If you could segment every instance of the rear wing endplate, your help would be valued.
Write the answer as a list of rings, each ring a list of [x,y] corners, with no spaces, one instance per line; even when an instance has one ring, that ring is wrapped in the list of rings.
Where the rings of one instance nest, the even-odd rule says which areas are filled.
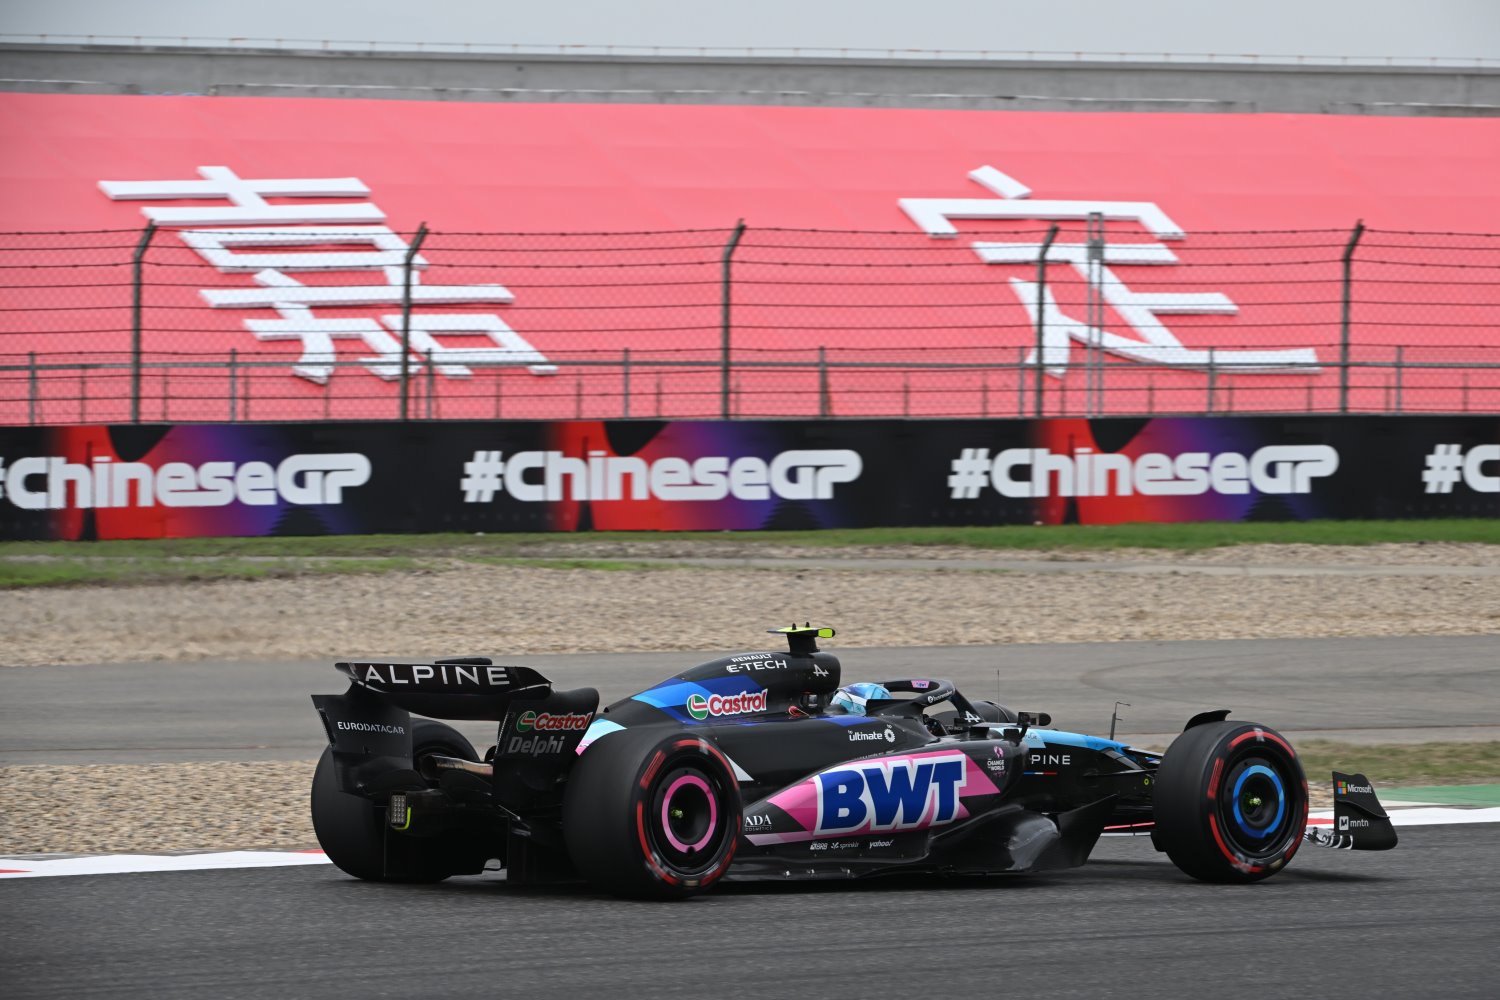
[[[528,667],[496,664],[487,657],[453,657],[420,662],[389,660],[340,661],[334,665],[357,686],[407,711],[438,718],[461,719],[501,719],[507,704],[516,696],[543,697],[551,690],[551,681],[536,670]]]

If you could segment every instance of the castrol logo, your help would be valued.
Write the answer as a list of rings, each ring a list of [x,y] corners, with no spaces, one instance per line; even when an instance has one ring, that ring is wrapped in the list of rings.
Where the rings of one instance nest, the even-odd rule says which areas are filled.
[[[566,713],[562,714],[540,713],[528,710],[522,713],[516,720],[515,729],[519,732],[537,731],[544,732],[579,731],[585,730],[592,718],[592,713]]]
[[[767,691],[727,696],[713,695],[706,698],[697,694],[690,695],[686,703],[686,710],[694,719],[702,721],[712,717],[733,716],[765,711],[767,704]]]

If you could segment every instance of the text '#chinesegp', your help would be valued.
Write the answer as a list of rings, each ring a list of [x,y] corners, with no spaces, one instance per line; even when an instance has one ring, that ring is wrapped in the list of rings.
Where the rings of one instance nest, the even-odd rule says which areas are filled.
[[[158,467],[142,462],[117,461],[107,456],[95,456],[89,464],[71,462],[61,456],[33,456],[7,461],[0,456],[0,497],[19,509],[37,510],[133,508],[213,508],[237,503],[248,506],[273,506],[283,502],[300,505],[341,505],[345,491],[367,484],[373,471],[369,457],[357,452],[320,454],[293,454],[274,465],[261,461],[165,462]]]
[[[1070,454],[1053,452],[1046,448],[1015,448],[1003,450],[992,459],[987,448],[965,448],[951,463],[947,482],[951,499],[976,499],[987,486],[1009,498],[1124,496],[1194,496],[1211,492],[1223,495],[1310,493],[1314,480],[1332,475],[1339,467],[1339,452],[1329,445],[1265,446],[1248,455],[1237,452],[1186,452],[1175,456],[1155,452],[1136,456],[1079,449]]]
[[[691,461],[674,456],[651,461],[634,456],[612,456],[600,451],[590,452],[587,458],[570,457],[559,451],[525,451],[506,454],[497,450],[477,450],[464,464],[459,486],[467,503],[489,503],[501,494],[523,502],[643,500],[690,501],[717,501],[731,497],[742,501],[832,499],[836,485],[855,481],[864,469],[860,453],[847,449],[783,451],[768,460],[757,457],[704,456]]]

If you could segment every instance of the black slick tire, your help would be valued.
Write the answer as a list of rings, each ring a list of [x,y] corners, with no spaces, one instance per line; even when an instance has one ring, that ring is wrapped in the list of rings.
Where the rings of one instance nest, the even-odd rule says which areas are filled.
[[[563,829],[568,852],[577,870],[592,884],[613,894],[641,898],[681,898],[703,892],[724,875],[732,862],[741,831],[742,807],[738,784],[728,760],[711,742],[687,732],[644,729],[615,732],[595,742],[580,758],[570,774],[564,798]]]
[[[1196,726],[1181,734],[1167,750],[1158,773],[1153,794],[1156,843],[1181,871],[1204,882],[1245,883],[1262,880],[1278,872],[1292,859],[1303,839],[1310,804],[1302,763],[1287,740],[1269,728],[1250,723],[1219,721]]]
[[[387,810],[371,800],[339,790],[331,748],[326,747],[316,767],[311,790],[312,823],[319,845],[337,867],[353,877],[369,881],[402,882],[436,882],[452,874],[435,844],[391,834],[387,832]],[[461,733],[446,724],[426,719],[412,719],[413,760],[433,753],[477,760],[473,747]]]

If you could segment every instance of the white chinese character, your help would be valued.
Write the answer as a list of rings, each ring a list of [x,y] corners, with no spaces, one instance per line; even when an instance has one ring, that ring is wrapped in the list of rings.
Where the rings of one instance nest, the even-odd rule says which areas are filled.
[[[292,369],[296,375],[322,385],[333,375],[336,359],[333,339],[360,339],[379,356],[362,360],[371,372],[388,381],[400,376],[399,343],[374,320],[362,318],[316,318],[307,306],[281,305],[276,308],[282,319],[247,319],[244,324],[260,341],[299,340],[303,346],[303,353]]]
[[[269,308],[288,303],[317,306],[398,305],[404,301],[404,276],[401,268],[386,268],[387,284],[353,285],[323,285],[307,286],[274,270],[256,272],[254,279],[263,288],[204,289],[199,293],[214,308]],[[419,274],[412,273],[410,300],[413,304],[456,304],[480,302],[510,303],[515,298],[509,290],[498,284],[470,285],[422,285]]]
[[[1031,189],[992,167],[984,166],[968,173],[970,178],[1008,200],[984,199],[899,199],[899,205],[914,222],[932,237],[954,237],[959,233],[949,220],[953,218],[976,219],[1037,219],[1082,220],[1097,212],[1107,219],[1136,220],[1162,239],[1184,239],[1187,234],[1154,203],[1134,202],[1051,200],[1029,201]]]
[[[325,385],[338,367],[334,340],[359,340],[375,354],[359,359],[368,371],[387,381],[402,376],[401,330],[407,327],[408,374],[430,362],[437,373],[458,379],[472,376],[471,366],[526,366],[535,374],[557,371],[537,349],[493,313],[384,315],[384,327],[373,318],[315,316],[311,307],[510,303],[515,296],[500,284],[427,285],[420,278],[428,264],[400,235],[384,225],[358,225],[384,221],[385,215],[373,204],[272,205],[265,198],[319,197],[364,198],[370,190],[356,178],[242,180],[228,167],[199,167],[199,181],[102,181],[99,186],[111,199],[227,199],[233,207],[142,209],[149,220],[168,225],[260,224],[178,231],[180,238],[221,273],[251,273],[257,288],[201,289],[200,294],[212,308],[273,309],[279,318],[244,320],[258,341],[299,340],[303,351],[292,373]],[[379,272],[385,283],[305,285],[288,272]],[[486,338],[484,346],[452,347],[439,340],[437,334]],[[241,252],[240,248],[271,248],[270,252]]]
[[[468,366],[496,367],[526,365],[533,374],[555,373],[557,368],[518,333],[493,314],[415,314],[411,316],[409,337],[412,353],[423,358],[430,358],[438,372],[450,377],[467,378],[472,374]],[[438,333],[486,337],[493,346],[454,348],[443,345],[434,337]],[[403,320],[402,315],[385,315],[383,319],[387,327],[399,335]]]
[[[1071,340],[1143,363],[1204,369],[1212,363],[1243,373],[1318,372],[1317,354],[1312,348],[1264,351],[1224,349],[1189,350],[1157,316],[1169,314],[1236,315],[1237,306],[1221,293],[1134,293],[1107,265],[1170,265],[1179,262],[1174,252],[1160,243],[1106,245],[1091,277],[1087,243],[1055,243],[1047,248],[1047,261],[1067,263],[1095,287],[1102,298],[1140,339],[1124,337],[1073,319],[1061,311],[1050,291],[1043,296],[1042,358],[1033,347],[1025,363],[1042,365],[1049,374],[1060,379],[1066,374]],[[1138,221],[1162,239],[1184,239],[1187,235],[1155,203],[1029,200],[1030,188],[987,165],[970,172],[969,177],[1005,199],[901,199],[900,207],[932,237],[949,237],[958,234],[949,218],[1082,220],[1092,215]],[[1034,264],[1039,261],[1044,243],[976,242],[971,246],[986,263]],[[1012,277],[1010,283],[1035,326],[1038,312],[1037,284]]]
[[[336,228],[305,227],[184,230],[177,234],[209,263],[222,273],[252,273],[264,270],[306,272],[340,270],[381,270],[387,268],[402,268],[410,248],[404,239],[386,226],[348,226]],[[375,249],[368,251],[336,251],[246,254],[229,249],[237,246],[292,247],[366,243]],[[411,263],[415,270],[427,269],[428,262],[418,254]]]
[[[364,197],[370,190],[356,178],[242,180],[228,167],[206,166],[198,168],[202,181],[100,181],[100,188],[112,200],[227,199],[236,207],[144,208],[143,215],[161,225],[205,225],[382,222],[386,217],[374,204],[271,205],[263,197]]]

